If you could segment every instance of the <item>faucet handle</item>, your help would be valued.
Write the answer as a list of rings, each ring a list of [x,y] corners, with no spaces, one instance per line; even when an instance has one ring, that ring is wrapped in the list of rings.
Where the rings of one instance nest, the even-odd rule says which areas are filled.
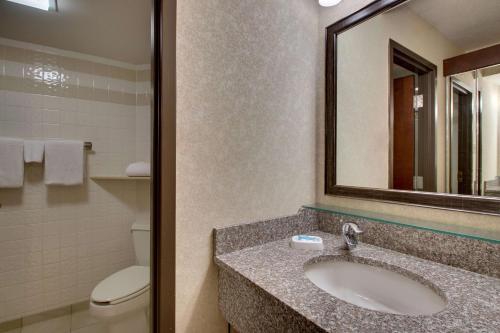
[[[357,246],[358,242],[357,235],[361,234],[363,232],[356,223],[344,223],[342,226],[342,236],[344,240],[345,244],[345,248],[348,250],[352,250],[353,249]]]
[[[353,223],[345,223],[343,226],[343,232],[346,233],[351,231],[355,233],[353,234],[362,234],[363,232],[363,231],[357,224]]]

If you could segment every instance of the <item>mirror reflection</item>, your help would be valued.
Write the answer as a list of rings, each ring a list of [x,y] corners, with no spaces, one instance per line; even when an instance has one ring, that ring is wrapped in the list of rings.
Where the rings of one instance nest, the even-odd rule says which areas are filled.
[[[450,76],[449,81],[450,88],[449,93],[449,100],[450,138],[449,142],[450,158],[448,188],[450,193],[459,194],[480,195],[500,197],[499,176],[499,155],[498,151],[499,131],[498,115],[500,106],[500,65],[496,65]]]
[[[369,188],[432,192],[484,196],[500,196],[499,130],[498,115],[500,111],[500,61],[484,66],[486,60],[491,61],[488,51],[500,43],[500,1],[484,0],[476,2],[449,0],[412,0],[368,20],[338,35],[337,77],[336,180],[338,185]],[[472,67],[467,70],[459,70],[465,65]]]

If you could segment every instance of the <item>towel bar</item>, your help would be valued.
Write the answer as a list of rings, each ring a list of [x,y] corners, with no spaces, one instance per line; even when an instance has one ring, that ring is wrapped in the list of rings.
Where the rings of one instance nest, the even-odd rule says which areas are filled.
[[[84,150],[91,151],[92,149],[92,142],[84,142]]]

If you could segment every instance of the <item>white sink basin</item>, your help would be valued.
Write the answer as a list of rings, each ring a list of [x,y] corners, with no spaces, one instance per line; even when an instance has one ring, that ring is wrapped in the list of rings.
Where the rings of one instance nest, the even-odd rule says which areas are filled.
[[[429,315],[443,310],[446,306],[446,301],[430,288],[416,281],[395,272],[375,266],[347,261],[324,261],[311,264],[305,266],[305,274],[315,285],[337,298],[364,308],[395,314],[418,315]]]

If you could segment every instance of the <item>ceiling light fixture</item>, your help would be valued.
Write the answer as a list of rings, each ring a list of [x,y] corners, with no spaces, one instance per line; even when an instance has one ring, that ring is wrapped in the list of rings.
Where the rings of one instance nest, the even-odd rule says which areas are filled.
[[[27,6],[47,11],[56,11],[57,9],[57,5],[56,0],[7,0],[7,1]]]
[[[329,7],[334,6],[340,3],[343,0],[319,0],[319,4],[324,7]]]

